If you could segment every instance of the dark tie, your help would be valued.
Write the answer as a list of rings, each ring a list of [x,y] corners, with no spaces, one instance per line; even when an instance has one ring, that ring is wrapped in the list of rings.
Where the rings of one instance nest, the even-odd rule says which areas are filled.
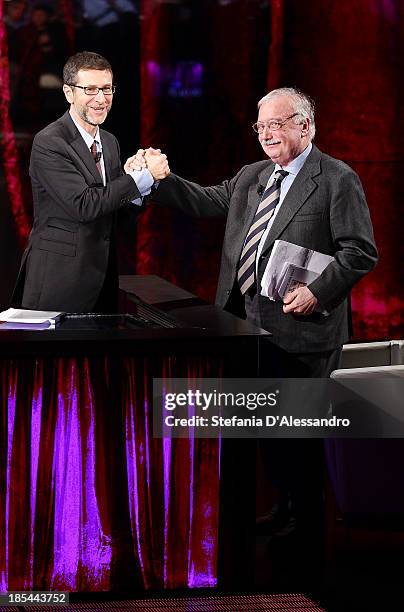
[[[281,182],[289,172],[282,170],[277,170],[270,184],[264,192],[247,235],[240,258],[237,276],[241,292],[243,295],[256,283],[256,257],[258,248],[261,238],[276,207],[279,202]]]
[[[91,144],[90,150],[94,159],[96,166],[101,177],[103,178],[103,175],[100,161],[101,159],[102,154],[101,152],[97,152],[96,140],[95,139],[92,145]]]

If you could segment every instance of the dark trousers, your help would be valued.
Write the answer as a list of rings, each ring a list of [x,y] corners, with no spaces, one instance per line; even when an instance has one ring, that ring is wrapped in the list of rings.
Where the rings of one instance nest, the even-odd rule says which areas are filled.
[[[268,477],[278,493],[279,504],[285,508],[290,506],[300,525],[307,525],[321,522],[323,515],[324,448],[322,439],[296,438],[274,438],[261,441],[262,452]],[[341,355],[341,346],[333,350],[324,352],[290,353],[279,349],[273,363],[268,364],[267,373],[263,367],[263,373],[274,378],[328,378],[333,370],[338,369]],[[256,325],[260,325],[260,317],[258,307],[258,299],[256,295],[245,297],[246,318]]]
[[[280,504],[285,506],[291,504],[293,512],[302,524],[310,523],[318,521],[322,515],[323,509],[324,446],[323,439],[297,438],[262,440],[262,451],[269,479],[277,490]],[[341,348],[322,353],[292,354],[281,353],[277,365],[285,378],[322,378],[329,377],[330,373],[339,367],[341,352]]]
[[[118,307],[119,279],[118,275],[117,264],[116,247],[114,238],[112,236],[109,251],[108,264],[104,282],[96,303],[92,309],[92,312],[97,313],[118,313]]]

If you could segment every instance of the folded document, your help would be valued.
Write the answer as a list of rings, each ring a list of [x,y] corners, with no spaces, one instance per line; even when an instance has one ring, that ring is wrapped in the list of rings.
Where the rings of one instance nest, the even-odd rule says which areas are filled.
[[[276,240],[264,272],[261,285],[261,295],[268,297],[272,300],[278,300],[282,301],[286,294],[292,291],[298,287],[307,285],[314,281],[334,259],[332,256],[285,241],[281,240]]]

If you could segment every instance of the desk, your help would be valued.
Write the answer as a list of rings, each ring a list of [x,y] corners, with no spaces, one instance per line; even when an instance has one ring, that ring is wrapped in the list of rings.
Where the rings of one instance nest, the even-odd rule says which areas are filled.
[[[243,557],[238,511],[241,517],[246,494],[239,485],[244,472],[253,484],[246,454],[229,442],[225,456],[219,440],[161,440],[152,437],[152,377],[258,376],[261,352],[269,346],[267,333],[155,277],[121,277],[123,309],[137,318],[67,318],[57,329],[33,332],[0,330],[1,393],[0,408],[0,590],[41,589],[88,591],[207,587],[230,585],[236,580],[235,566],[243,576],[250,560]],[[238,441],[247,449],[248,441]],[[238,540],[233,537],[237,526]]]

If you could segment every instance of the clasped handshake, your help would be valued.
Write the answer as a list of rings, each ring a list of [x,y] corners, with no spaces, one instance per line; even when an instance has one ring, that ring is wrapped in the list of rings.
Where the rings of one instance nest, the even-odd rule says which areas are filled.
[[[151,148],[145,149],[139,149],[136,154],[128,158],[124,166],[124,169],[126,173],[136,170],[140,171],[146,168],[149,170],[155,180],[161,180],[165,178],[170,174],[170,170],[166,155],[162,153],[160,149]]]

